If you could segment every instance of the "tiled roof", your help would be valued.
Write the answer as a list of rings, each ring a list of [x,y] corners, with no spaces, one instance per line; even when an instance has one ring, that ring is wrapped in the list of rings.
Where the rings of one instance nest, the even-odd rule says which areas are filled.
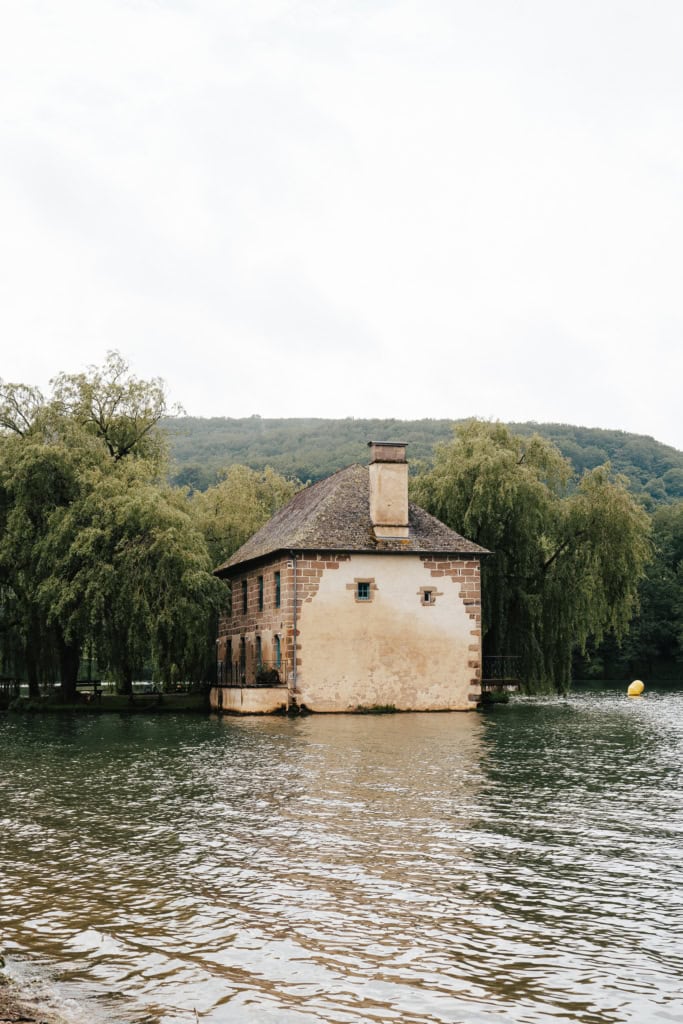
[[[464,538],[413,503],[409,503],[409,537],[405,539],[379,540],[375,538],[370,514],[369,495],[369,471],[367,466],[352,465],[299,492],[284,506],[226,562],[214,571],[220,575],[244,562],[250,562],[280,551],[411,552],[435,553],[486,554],[486,549]]]

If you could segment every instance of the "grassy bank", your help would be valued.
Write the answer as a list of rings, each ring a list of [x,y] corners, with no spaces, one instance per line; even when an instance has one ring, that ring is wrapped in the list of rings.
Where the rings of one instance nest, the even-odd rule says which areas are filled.
[[[59,703],[52,697],[46,697],[38,700],[22,697],[13,701],[9,708],[11,712],[43,714],[69,712],[80,714],[126,713],[150,713],[154,714],[177,713],[205,713],[209,711],[208,695],[196,693],[165,693],[163,694],[134,694],[130,696],[117,694],[103,694],[99,700],[81,700],[72,704]]]

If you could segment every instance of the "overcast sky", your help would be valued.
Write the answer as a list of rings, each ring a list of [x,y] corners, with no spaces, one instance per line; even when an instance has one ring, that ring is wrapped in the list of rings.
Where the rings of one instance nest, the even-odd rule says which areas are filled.
[[[58,370],[76,372],[118,348],[140,376],[162,375],[172,398],[193,415],[464,417],[570,422],[643,432],[682,449],[683,309],[683,3],[679,0],[94,0],[0,0],[0,377],[44,386]]]

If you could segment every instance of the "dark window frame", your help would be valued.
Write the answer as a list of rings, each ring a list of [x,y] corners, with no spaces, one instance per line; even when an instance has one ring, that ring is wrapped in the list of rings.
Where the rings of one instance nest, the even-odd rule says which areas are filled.
[[[433,607],[436,603],[438,597],[443,596],[442,592],[439,591],[436,586],[429,586],[427,587],[421,587],[418,592],[420,598],[420,602],[423,607]]]

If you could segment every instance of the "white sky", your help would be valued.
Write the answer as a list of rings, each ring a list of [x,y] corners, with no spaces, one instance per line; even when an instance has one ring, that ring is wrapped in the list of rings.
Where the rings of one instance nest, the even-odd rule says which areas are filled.
[[[683,309],[683,4],[678,0],[147,0],[0,0],[0,376],[43,386],[60,370],[75,372],[117,347],[139,375],[165,377],[171,397],[193,415],[463,417],[572,422],[643,432],[682,449]]]

